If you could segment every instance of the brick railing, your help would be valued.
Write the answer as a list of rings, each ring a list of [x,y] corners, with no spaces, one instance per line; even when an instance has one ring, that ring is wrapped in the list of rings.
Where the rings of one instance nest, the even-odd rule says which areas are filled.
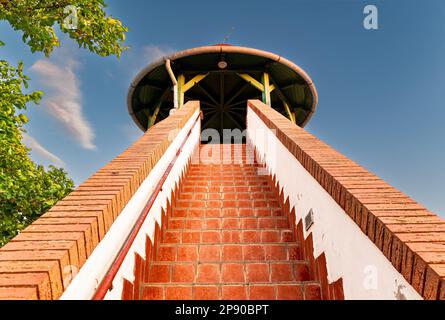
[[[179,131],[199,108],[199,102],[189,102],[173,115],[155,125],[130,147],[94,174],[74,191],[23,231],[10,242],[0,249],[0,299],[58,299],[66,288],[75,274],[81,267],[105,234],[121,211],[161,157]]]
[[[293,124],[275,110],[255,100],[247,102],[249,106],[270,129],[274,129],[277,137],[290,152],[331,196],[379,249],[420,295],[427,299],[445,299],[445,221],[381,179],[338,152],[303,129]]]

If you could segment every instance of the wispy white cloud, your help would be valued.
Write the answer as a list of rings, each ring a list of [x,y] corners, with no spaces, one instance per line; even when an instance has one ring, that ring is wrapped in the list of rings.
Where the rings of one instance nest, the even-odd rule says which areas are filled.
[[[36,152],[35,153],[56,166],[61,167],[65,165],[63,161],[44,147],[33,137],[26,133],[23,134],[23,138],[22,140],[24,144],[30,148],[32,152]]]
[[[135,125],[137,124],[126,124],[121,127],[121,130],[130,141],[131,142],[135,141],[140,138],[143,134],[143,132]]]
[[[142,47],[142,57],[144,62],[146,63],[150,63],[174,52],[174,50],[169,47],[165,46],[155,45],[146,45]]]
[[[80,83],[76,73],[80,63],[64,52],[63,57],[59,57],[54,59],[41,59],[36,61],[30,69],[37,74],[39,78],[39,83],[43,88],[46,93],[42,102],[46,107],[50,114],[58,120],[78,143],[85,149],[96,149],[94,142],[95,134],[90,124],[86,119],[83,113],[82,106],[82,95],[79,87]]]
[[[129,81],[133,80],[134,76],[143,68],[156,60],[168,55],[174,52],[175,50],[167,46],[163,45],[146,45],[142,46],[129,47],[131,48],[124,52],[121,58],[118,63],[122,72],[126,75],[124,79],[126,83]]]

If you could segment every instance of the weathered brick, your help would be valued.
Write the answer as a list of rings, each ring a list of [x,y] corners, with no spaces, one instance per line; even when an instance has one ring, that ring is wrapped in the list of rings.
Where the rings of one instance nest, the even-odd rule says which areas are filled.
[[[361,229],[377,246],[389,260],[421,294],[425,291],[425,297],[430,298],[445,296],[442,278],[434,276],[429,266],[433,263],[444,263],[443,258],[445,254],[445,221],[416,202],[398,190],[336,151],[304,130],[292,124],[274,109],[267,106],[256,100],[249,100],[248,105],[264,122],[271,129],[275,130],[277,137],[305,168],[358,225]]]
[[[50,283],[50,298],[57,298],[62,294],[65,266],[80,268],[111,226],[116,218],[154,166],[162,156],[170,144],[169,135],[173,129],[182,128],[199,107],[198,103],[190,102],[173,115],[150,129],[130,147],[94,174],[67,196],[23,231],[0,250],[0,298],[18,298],[41,299],[48,298],[43,288]],[[143,273],[142,262],[136,267]]]
[[[4,251],[27,251],[38,252],[41,250],[52,250],[67,251],[69,255],[70,265],[76,266],[78,268],[81,266],[78,252],[77,243],[74,241],[63,241],[65,240],[57,241],[42,241],[11,241],[1,248],[0,254]]]
[[[34,287],[37,292],[38,297],[34,297],[33,293],[30,297],[31,299],[52,300],[52,295],[50,281],[48,273],[44,272],[35,272],[33,273],[24,273],[2,274],[0,277],[0,299],[7,299],[7,297],[2,297],[1,290],[5,289],[2,287],[9,287],[11,291],[14,291],[14,288],[23,287],[23,286]],[[20,298],[26,298],[24,295]]]
[[[32,286],[24,287],[18,287],[12,286],[10,287],[0,287],[0,300],[35,300],[39,298],[38,291],[36,287],[30,287]]]
[[[40,273],[44,272],[48,274],[51,288],[51,295],[53,299],[58,299],[61,295],[63,291],[62,276],[60,272],[60,266],[58,261],[0,261],[0,278],[5,274],[28,273]]]

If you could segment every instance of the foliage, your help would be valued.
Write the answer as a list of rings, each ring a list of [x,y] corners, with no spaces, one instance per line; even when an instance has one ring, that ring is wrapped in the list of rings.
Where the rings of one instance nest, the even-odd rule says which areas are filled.
[[[61,45],[55,31],[55,25],[59,26],[62,32],[67,34],[78,43],[79,47],[84,47],[97,54],[104,56],[115,55],[119,56],[126,47],[122,45],[128,29],[118,20],[106,15],[104,0],[0,0],[0,20],[7,20],[14,29],[23,32],[22,40],[28,44],[32,52],[41,51],[48,55],[52,52],[53,48]],[[73,27],[73,19],[77,20]]]
[[[0,247],[74,189],[74,183],[63,169],[50,166],[46,169],[42,166],[34,163],[29,156],[29,150],[22,142],[24,130],[23,125],[29,121],[24,113],[28,103],[38,104],[43,94],[39,91],[27,93],[29,78],[24,75],[22,61],[16,68],[0,58]],[[43,51],[48,57],[55,47],[60,45],[54,27],[58,25],[61,31],[67,34],[81,46],[101,56],[115,55],[119,57],[122,51],[126,49],[123,44],[127,30],[120,21],[106,15],[104,9],[105,5],[102,0],[76,0],[72,1],[42,0],[0,0],[0,20],[7,20],[14,29],[23,32],[23,40],[30,48],[32,52]],[[67,4],[77,8],[75,20],[77,27],[73,28],[73,15],[67,20],[67,14],[72,14],[72,9],[66,10]],[[0,39],[0,47],[5,44]]]
[[[28,102],[38,102],[42,94],[41,92],[35,92],[28,94],[22,93],[22,87],[27,87],[28,78],[23,73],[23,63],[16,68],[12,67],[5,60],[0,60],[0,186],[0,246],[4,244],[20,230],[34,220],[58,201],[72,191],[73,183],[67,176],[63,169],[59,169],[52,166],[47,170],[31,161],[28,154],[29,149],[25,147],[21,141],[23,131],[22,127],[28,120],[23,113],[17,113],[18,110],[24,110]]]

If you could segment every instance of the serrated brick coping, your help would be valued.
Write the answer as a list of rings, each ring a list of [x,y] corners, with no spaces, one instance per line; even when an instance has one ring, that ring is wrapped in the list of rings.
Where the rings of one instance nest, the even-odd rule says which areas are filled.
[[[154,126],[126,150],[98,171],[83,183],[74,191],[23,231],[10,242],[0,249],[0,299],[58,299],[74,275],[80,268],[105,234],[113,222],[162,156],[178,132],[199,108],[199,102],[193,101],[186,104],[174,114]]]
[[[280,113],[257,100],[249,100],[248,105],[262,120],[270,129],[274,129],[277,137],[283,144],[356,223],[383,253],[392,264],[405,278],[421,296],[427,299],[445,299],[445,221],[403,193],[331,147],[303,129],[293,124]]]

